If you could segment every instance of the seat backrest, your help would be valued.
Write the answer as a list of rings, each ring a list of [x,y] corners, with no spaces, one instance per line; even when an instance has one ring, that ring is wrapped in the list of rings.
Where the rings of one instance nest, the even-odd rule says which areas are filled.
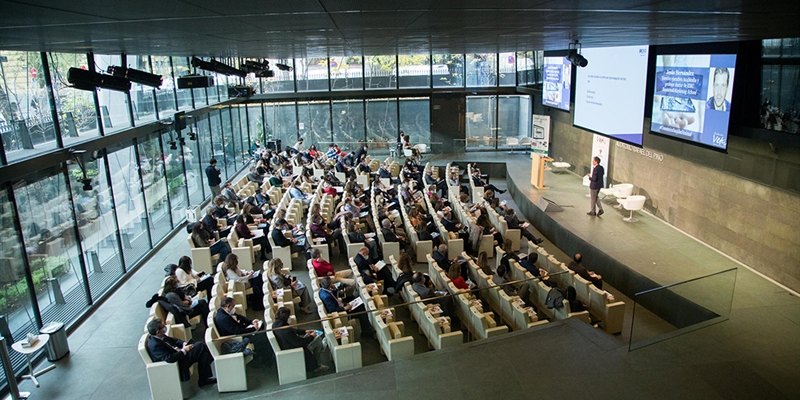
[[[621,198],[625,198],[631,195],[632,193],[633,188],[633,184],[623,183],[624,184],[620,184],[614,185],[615,195],[616,197]]]
[[[642,209],[646,200],[646,196],[637,195],[632,196],[628,196],[627,200],[623,205],[626,210],[630,210],[634,211]]]
[[[149,340],[150,334],[145,332],[141,337],[138,344],[138,350],[143,362],[147,365],[154,363],[147,349],[147,341]]]
[[[192,234],[188,235],[187,240],[189,244],[190,248],[196,248],[195,244],[192,239],[191,235]]]

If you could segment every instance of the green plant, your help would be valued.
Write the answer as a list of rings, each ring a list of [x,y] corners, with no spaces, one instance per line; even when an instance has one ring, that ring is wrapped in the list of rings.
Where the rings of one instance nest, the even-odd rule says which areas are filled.
[[[31,274],[35,290],[37,295],[46,289],[46,285],[42,285],[47,277],[47,271],[49,270],[51,276],[56,278],[68,272],[68,257],[47,257],[34,259],[31,263]],[[5,285],[0,289],[0,313],[6,315],[23,306],[28,298],[28,290],[27,283],[24,278],[16,282]]]

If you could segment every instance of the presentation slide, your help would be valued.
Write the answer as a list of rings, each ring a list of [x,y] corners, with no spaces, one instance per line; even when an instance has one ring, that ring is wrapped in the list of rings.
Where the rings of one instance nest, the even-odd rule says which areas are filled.
[[[656,61],[654,96],[651,131],[726,150],[730,112],[731,98],[736,58],[735,53],[725,55],[658,55]]]
[[[564,57],[544,57],[544,72],[543,105],[549,106],[561,109],[566,111],[570,111],[571,75],[571,70],[572,64]]]
[[[588,66],[584,68],[577,68],[574,121],[574,125],[597,132],[619,140],[638,145],[642,145],[644,107],[647,78],[648,46],[628,46],[626,47],[598,48],[583,48],[581,53],[588,61]]]

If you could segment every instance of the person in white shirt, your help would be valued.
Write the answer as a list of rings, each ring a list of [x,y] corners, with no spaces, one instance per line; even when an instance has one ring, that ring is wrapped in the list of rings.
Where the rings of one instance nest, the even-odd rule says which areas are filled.
[[[296,151],[300,153],[304,153],[305,151],[305,149],[303,143],[303,138],[300,138],[293,146]]]

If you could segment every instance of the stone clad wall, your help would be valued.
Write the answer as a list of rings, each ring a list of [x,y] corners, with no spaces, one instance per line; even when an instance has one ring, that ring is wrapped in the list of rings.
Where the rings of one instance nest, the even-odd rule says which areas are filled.
[[[645,207],[647,211],[715,248],[796,291],[800,291],[800,195],[774,186],[794,188],[800,167],[800,158],[794,149],[773,152],[767,143],[754,141],[733,136],[729,137],[729,155],[702,149],[646,134],[644,149],[634,148],[615,141],[611,142],[608,183],[634,183],[634,193],[647,196]],[[573,171],[579,174],[586,174],[590,168],[592,133],[572,126],[567,114],[553,111],[551,155],[554,159],[566,161],[573,165]],[[775,186],[761,183],[765,181],[772,182]]]

